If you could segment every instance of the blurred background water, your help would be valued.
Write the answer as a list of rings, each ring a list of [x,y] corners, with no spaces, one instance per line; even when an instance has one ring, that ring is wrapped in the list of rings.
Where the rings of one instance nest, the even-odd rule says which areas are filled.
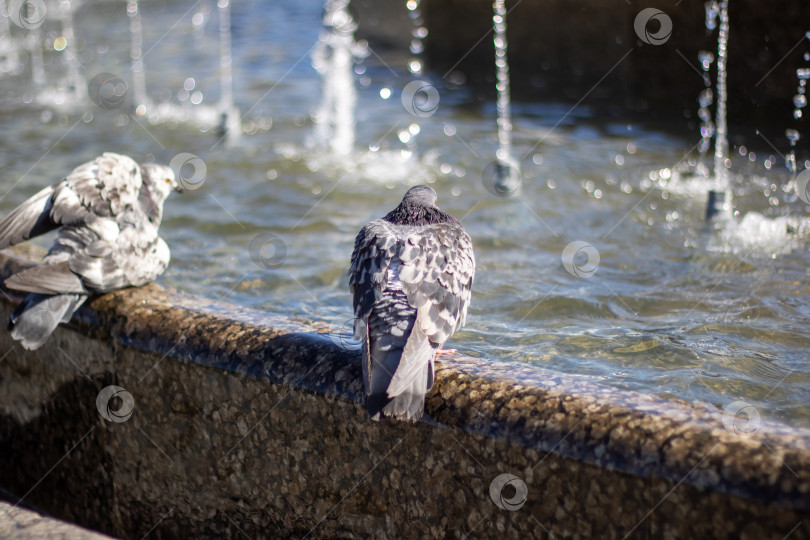
[[[241,110],[242,137],[222,139],[215,128],[152,117],[132,108],[130,20],[124,2],[74,3],[72,45],[80,75],[87,81],[103,71],[121,77],[128,84],[127,102],[107,109],[85,99],[71,102],[69,63],[65,61],[62,23],[48,18],[37,34],[44,45],[44,84],[35,86],[30,62],[0,74],[0,211],[5,212],[104,150],[126,153],[141,161],[171,162],[181,152],[198,156],[199,183],[166,203],[162,234],[172,249],[172,264],[158,282],[192,294],[342,327],[352,318],[346,273],[355,235],[363,224],[395,207],[409,184],[430,182],[439,194],[439,206],[461,219],[474,241],[478,267],[467,326],[447,343],[465,354],[561,371],[623,388],[723,406],[738,399],[754,405],[763,417],[810,427],[810,320],[806,221],[808,206],[796,196],[783,160],[762,140],[756,149],[732,144],[729,157],[736,215],[730,220],[705,223],[706,183],[692,172],[700,170],[699,135],[678,125],[651,125],[637,118],[606,117],[587,103],[514,102],[512,154],[520,163],[523,187],[515,197],[505,198],[493,194],[491,172],[497,146],[495,101],[475,99],[470,89],[422,69],[417,51],[378,50],[341,32],[324,52],[323,1],[267,2],[244,0],[230,5],[234,104]],[[142,22],[146,89],[150,99],[188,109],[219,101],[219,30],[215,2],[146,2],[137,5]],[[353,111],[347,127],[355,138],[349,149],[330,142],[346,117],[323,121],[326,80]],[[441,97],[437,107],[422,116],[402,105],[403,90],[414,80],[431,81]],[[568,270],[562,253],[575,240],[591,246],[570,257]],[[31,39],[31,30],[9,27],[16,44]],[[318,59],[336,69],[348,58],[349,75],[324,71]]]

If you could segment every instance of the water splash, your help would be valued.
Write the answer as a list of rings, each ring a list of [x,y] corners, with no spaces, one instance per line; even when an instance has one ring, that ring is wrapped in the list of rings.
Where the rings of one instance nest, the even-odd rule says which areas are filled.
[[[800,120],[803,115],[803,110],[807,104],[807,80],[810,79],[810,52],[805,52],[803,56],[804,66],[797,68],[796,73],[798,80],[798,84],[796,92],[793,98],[793,103],[794,107],[793,114],[794,121]],[[800,139],[801,135],[798,129],[794,127],[787,129],[785,133],[790,145],[790,150],[786,157],[786,166],[795,177],[797,172],[796,153],[796,145]],[[810,40],[810,31],[808,31],[805,36]]]
[[[355,139],[355,108],[357,99],[353,68],[355,60],[368,55],[366,46],[355,41],[354,34],[358,26],[349,10],[349,0],[327,0],[324,6],[323,29],[312,55],[312,66],[322,75],[322,100],[313,115],[315,125],[314,136],[316,146],[326,149],[337,155],[345,156],[353,152]]]
[[[494,188],[499,194],[510,195],[516,193],[520,186],[520,173],[518,164],[512,153],[512,132],[509,66],[507,56],[506,15],[505,0],[495,0],[493,4],[493,20],[496,74],[497,105],[498,149],[496,153]]]

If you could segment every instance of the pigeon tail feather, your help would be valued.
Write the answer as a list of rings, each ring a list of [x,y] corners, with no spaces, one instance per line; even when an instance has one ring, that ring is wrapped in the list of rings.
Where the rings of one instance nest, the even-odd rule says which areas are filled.
[[[78,294],[46,295],[35,293],[31,293],[19,304],[12,314],[8,327],[13,339],[20,342],[23,347],[28,350],[34,350],[40,348],[46,341],[60,322],[69,322],[73,314],[87,299],[87,295]]]

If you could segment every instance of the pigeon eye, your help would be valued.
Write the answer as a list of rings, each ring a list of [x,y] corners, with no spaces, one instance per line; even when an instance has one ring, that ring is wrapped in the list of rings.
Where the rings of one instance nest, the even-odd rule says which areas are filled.
[[[171,181],[171,179],[167,178],[165,180],[166,183],[170,183]]]

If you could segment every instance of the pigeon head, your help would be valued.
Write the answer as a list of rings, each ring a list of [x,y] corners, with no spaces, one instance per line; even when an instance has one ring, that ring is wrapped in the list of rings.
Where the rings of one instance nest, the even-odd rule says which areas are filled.
[[[420,185],[411,188],[406,192],[400,204],[382,219],[397,225],[417,226],[447,222],[456,222],[456,219],[442,211],[436,206],[437,194],[431,187]]]
[[[405,194],[402,202],[409,205],[421,205],[431,207],[436,207],[437,199],[437,194],[433,189],[425,185],[419,185],[409,189]]]
[[[173,191],[180,191],[181,189],[176,181],[174,172],[170,167],[154,163],[141,164],[141,172],[145,184],[154,198],[156,203],[162,203],[169,195]]]

